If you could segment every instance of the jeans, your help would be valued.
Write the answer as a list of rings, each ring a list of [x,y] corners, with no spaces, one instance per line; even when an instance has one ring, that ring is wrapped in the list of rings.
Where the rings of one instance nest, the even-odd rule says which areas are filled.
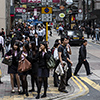
[[[96,41],[99,41],[99,34],[96,34]]]

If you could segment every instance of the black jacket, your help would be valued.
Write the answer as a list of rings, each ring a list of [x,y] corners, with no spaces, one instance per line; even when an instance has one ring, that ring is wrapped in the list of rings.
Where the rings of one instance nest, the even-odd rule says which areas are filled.
[[[45,53],[43,57],[42,55],[42,51],[40,52],[38,52],[35,59],[37,59],[38,60],[39,68],[47,68],[47,62],[46,64],[47,61],[50,57],[50,52]]]
[[[82,60],[86,59],[87,51],[86,53],[86,48],[83,44],[80,48],[79,53],[79,59]]]
[[[38,36],[38,46],[40,46],[40,38]],[[32,39],[33,42],[34,40],[35,43],[36,45],[36,41],[34,36]]]

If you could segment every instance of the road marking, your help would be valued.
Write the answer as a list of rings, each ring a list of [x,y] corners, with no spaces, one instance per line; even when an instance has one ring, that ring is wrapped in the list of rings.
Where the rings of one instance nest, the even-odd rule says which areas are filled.
[[[70,96],[74,96],[81,93],[83,90],[82,86],[72,77],[71,78],[78,87],[79,87],[80,91],[79,92],[72,95]]]
[[[89,42],[100,46],[100,44],[98,43],[94,43],[96,42],[89,41]]]
[[[79,79],[76,76],[71,77],[71,78],[74,82],[79,87],[79,92],[76,93],[75,94],[72,94],[68,96],[67,94],[67,98],[69,98],[68,100],[72,100],[73,98],[72,99],[70,99],[70,97],[74,97],[74,100],[75,98],[86,95],[89,91],[88,87]],[[60,98],[57,99],[58,100],[64,99],[66,97],[66,95]],[[83,87],[84,87],[85,90],[85,93],[81,94],[83,92]],[[79,95],[79,96],[75,97],[76,95]],[[80,93],[81,95],[79,95]],[[74,79],[74,78],[76,78]],[[77,79],[75,80],[75,79]],[[77,82],[77,81],[79,81]],[[80,82],[78,83],[78,82]],[[79,84],[79,83],[81,83]],[[82,84],[80,85],[80,84]],[[81,86],[81,85],[83,85]],[[82,86],[84,86],[82,87]],[[73,75],[73,74],[72,74]]]
[[[89,93],[89,89],[80,79],[75,76],[73,77],[77,78],[75,79],[79,81],[80,84],[81,82],[81,84],[84,88],[86,91],[83,95],[87,95],[85,94]]]
[[[86,77],[80,77],[80,78],[91,86],[95,89],[99,91],[100,91],[100,85],[98,84],[97,84],[91,80]]]

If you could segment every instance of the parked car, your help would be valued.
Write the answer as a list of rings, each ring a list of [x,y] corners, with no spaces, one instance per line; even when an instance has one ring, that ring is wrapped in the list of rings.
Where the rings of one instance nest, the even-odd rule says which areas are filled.
[[[84,37],[81,31],[77,30],[67,30],[66,33],[67,37],[69,37],[69,44],[72,45],[81,45],[84,39]]]

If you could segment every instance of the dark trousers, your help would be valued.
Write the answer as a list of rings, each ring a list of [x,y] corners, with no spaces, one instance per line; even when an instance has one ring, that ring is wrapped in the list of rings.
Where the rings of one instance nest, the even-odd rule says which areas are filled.
[[[75,69],[74,75],[76,75],[81,67],[82,65],[83,63],[84,65],[88,76],[89,73],[90,75],[90,69],[89,64],[87,60],[85,61],[79,59],[79,61]]]
[[[2,49],[2,56],[4,56],[4,47],[3,49],[2,44],[0,44],[0,52]]]
[[[87,38],[89,38],[90,33],[87,33]]]
[[[72,74],[71,64],[69,63],[68,62],[68,67],[66,80],[66,84],[68,84],[68,80],[71,78]]]
[[[64,72],[64,73],[61,77],[59,88],[58,90],[62,91],[65,90],[66,86],[66,72]]]
[[[58,60],[57,59],[56,64],[54,71],[54,86],[58,86],[59,80],[58,76],[59,77],[59,75],[56,74],[58,73],[55,73],[55,71],[57,67],[58,66],[60,61]]]

